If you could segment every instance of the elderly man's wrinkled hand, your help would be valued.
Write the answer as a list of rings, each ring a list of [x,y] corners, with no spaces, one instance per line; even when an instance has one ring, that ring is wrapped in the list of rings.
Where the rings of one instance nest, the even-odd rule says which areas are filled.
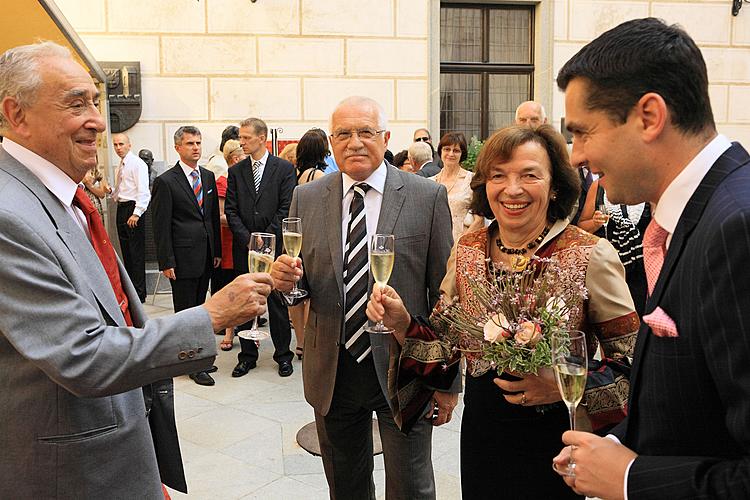
[[[265,273],[242,274],[227,285],[205,302],[204,307],[209,313],[215,332],[228,327],[232,327],[246,322],[265,313],[266,309],[267,298],[273,289],[273,280],[269,274]]]

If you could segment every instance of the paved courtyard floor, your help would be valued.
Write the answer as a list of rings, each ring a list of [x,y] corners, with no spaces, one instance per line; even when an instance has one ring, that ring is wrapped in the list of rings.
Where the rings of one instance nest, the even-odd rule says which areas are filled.
[[[328,499],[328,494],[321,459],[308,453],[298,445],[295,439],[298,429],[313,420],[313,411],[303,398],[301,363],[295,358],[293,375],[287,378],[278,377],[276,364],[272,359],[273,346],[270,340],[261,343],[260,356],[257,368],[240,378],[232,378],[230,374],[237,361],[239,343],[236,338],[234,349],[228,352],[221,351],[216,361],[219,371],[213,374],[217,384],[212,387],[199,386],[186,376],[175,378],[175,409],[189,491],[187,495],[170,491],[173,499]],[[433,436],[433,457],[438,499],[460,499],[459,462],[459,435],[462,406],[461,401],[450,423],[435,429]],[[154,305],[150,305],[152,297],[148,297],[146,308],[151,318],[172,314],[171,294],[157,294]],[[376,456],[374,477],[378,498],[385,498],[383,462],[382,456]]]

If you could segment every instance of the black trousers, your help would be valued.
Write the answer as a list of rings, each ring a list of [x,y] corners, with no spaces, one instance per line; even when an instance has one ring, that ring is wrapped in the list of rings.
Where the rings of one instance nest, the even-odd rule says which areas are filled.
[[[138,223],[135,227],[131,228],[127,225],[127,221],[134,212],[135,205],[135,201],[118,202],[116,216],[116,226],[125,268],[142,303],[146,298],[145,259],[145,220],[139,219]]]
[[[287,307],[281,298],[275,293],[271,293],[268,299],[267,305],[269,314],[269,325],[271,338],[273,342],[275,350],[273,357],[274,361],[280,364],[283,362],[291,362],[294,356],[292,352],[289,348],[291,340],[291,331]],[[237,355],[240,362],[244,361],[257,362],[258,356],[258,349],[254,341],[240,338],[241,352]],[[251,329],[252,321],[240,326],[239,330]]]
[[[372,475],[374,466],[373,458],[372,415],[376,413],[384,457],[386,481],[386,499],[434,500],[436,496],[431,456],[432,432],[432,422],[422,418],[415,424],[409,434],[402,433],[396,425],[378,380],[372,355],[358,364],[345,348],[340,347],[334,394],[328,414],[324,416],[315,411],[316,427],[320,443],[323,462],[331,499],[375,500],[375,489]]]

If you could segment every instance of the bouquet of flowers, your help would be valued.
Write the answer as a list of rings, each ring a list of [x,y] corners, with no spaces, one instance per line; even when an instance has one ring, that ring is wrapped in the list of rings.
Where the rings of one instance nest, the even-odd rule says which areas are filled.
[[[457,300],[434,316],[433,320],[443,323],[443,341],[449,343],[453,349],[460,350],[460,337],[467,334],[481,342],[481,357],[490,362],[498,372],[511,371],[537,374],[539,368],[552,365],[550,340],[553,333],[566,328],[570,317],[579,317],[579,306],[587,296],[585,285],[585,271],[573,265],[563,267],[558,260],[534,257],[526,268],[519,272],[511,272],[504,270],[490,272],[490,279],[481,281],[469,280],[470,285],[479,313],[473,307],[471,311]]]

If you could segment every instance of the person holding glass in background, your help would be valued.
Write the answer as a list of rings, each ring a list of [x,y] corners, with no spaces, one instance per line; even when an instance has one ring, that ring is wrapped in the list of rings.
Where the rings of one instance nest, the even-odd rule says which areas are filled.
[[[489,227],[465,233],[454,246],[441,289],[441,299],[432,314],[442,311],[455,296],[470,309],[481,304],[473,296],[469,282],[487,279],[494,272],[500,273],[524,267],[533,256],[556,259],[562,266],[584,267],[588,298],[578,306],[579,315],[569,318],[568,328],[585,331],[588,342],[589,376],[583,398],[590,423],[579,420],[583,427],[590,425],[595,432],[604,432],[625,417],[628,387],[628,357],[632,355],[639,323],[625,282],[622,264],[610,243],[569,224],[567,218],[579,196],[579,177],[570,165],[564,139],[549,124],[535,128],[512,126],[497,132],[487,140],[479,156],[471,186],[473,193],[471,209],[480,216],[495,219]],[[569,416],[561,397],[551,368],[543,369],[537,374],[513,373],[514,378],[497,374],[481,354],[482,343],[462,332],[453,332],[460,336],[462,350],[466,351],[467,372],[461,433],[461,485],[464,498],[491,498],[501,489],[508,498],[576,498],[575,494],[563,484],[550,466],[550,459],[559,451],[561,434],[569,428]],[[434,327],[411,318],[393,287],[386,287],[383,292],[376,288],[368,305],[368,317],[374,321],[382,319],[402,344],[407,335],[411,340],[403,346],[402,358],[437,337]],[[428,366],[438,366],[446,360],[438,356],[422,366],[424,376]],[[507,459],[498,464],[499,450],[508,450]],[[593,354],[602,349],[604,361],[593,360]]]
[[[103,218],[103,209],[101,201],[106,195],[112,192],[112,189],[108,183],[107,180],[99,166],[97,160],[97,165],[86,173],[82,181],[85,192],[96,208],[101,218]]]

